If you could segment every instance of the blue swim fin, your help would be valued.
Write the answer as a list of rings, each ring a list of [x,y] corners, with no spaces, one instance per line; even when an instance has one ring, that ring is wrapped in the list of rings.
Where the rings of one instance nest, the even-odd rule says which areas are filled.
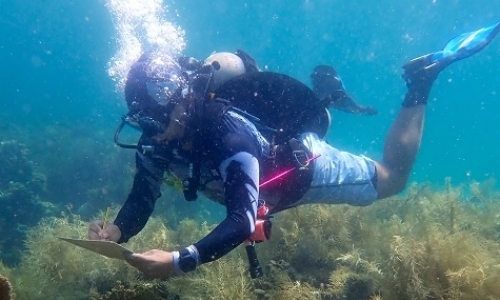
[[[410,61],[403,66],[405,70],[403,77],[408,83],[418,79],[430,79],[433,81],[443,69],[452,63],[468,57],[480,51],[487,46],[500,31],[500,22],[491,26],[482,28],[478,30],[462,34],[450,40],[441,51],[425,55],[414,59]]]

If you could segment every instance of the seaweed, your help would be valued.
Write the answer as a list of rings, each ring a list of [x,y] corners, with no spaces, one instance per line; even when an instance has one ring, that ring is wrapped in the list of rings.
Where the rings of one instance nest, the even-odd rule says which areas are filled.
[[[95,291],[91,291],[88,300],[166,300],[175,299],[175,297],[171,298],[169,296],[170,294],[164,283],[158,282],[154,282],[142,281],[131,284],[126,282],[117,281],[110,291],[106,291],[102,293]]]
[[[37,224],[44,215],[48,215],[54,213],[54,208],[52,204],[41,199],[45,188],[45,176],[39,172],[34,163],[30,160],[28,148],[23,144],[15,140],[0,141],[0,188],[0,205],[2,209],[0,216],[0,228],[10,228],[2,232],[2,236],[0,258],[5,263],[12,266],[18,263],[28,228]]]
[[[10,268],[0,265],[0,272],[9,277],[19,299],[215,299],[314,299],[333,300],[342,299],[371,300],[422,299],[500,299],[500,232],[499,197],[489,182],[484,185],[475,182],[454,186],[451,179],[445,179],[444,187],[437,189],[428,184],[412,185],[405,194],[379,201],[367,207],[353,207],[346,205],[308,205],[282,212],[275,218],[271,240],[256,246],[260,261],[264,268],[264,277],[252,280],[248,274],[248,265],[242,246],[217,261],[203,265],[197,271],[161,282],[147,279],[123,262],[105,258],[90,252],[56,241],[55,236],[82,237],[86,235],[87,224],[77,215],[68,214],[60,218],[46,218],[37,226],[30,230],[27,239],[27,250],[23,255],[19,266]],[[217,224],[182,218],[174,230],[157,215],[151,218],[144,230],[126,246],[139,252],[154,248],[169,250],[179,249],[206,235]],[[109,214],[116,214],[116,206]]]

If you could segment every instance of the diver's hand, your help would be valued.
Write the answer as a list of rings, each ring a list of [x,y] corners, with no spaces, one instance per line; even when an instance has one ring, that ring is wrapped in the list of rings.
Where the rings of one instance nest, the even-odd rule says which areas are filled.
[[[107,222],[104,231],[103,228],[103,220],[95,220],[90,223],[88,230],[88,240],[106,240],[116,242],[120,239],[121,235],[121,231],[118,226],[112,223]]]
[[[378,114],[378,110],[375,108],[371,106],[360,106],[359,111],[359,115],[374,115]]]
[[[334,92],[331,96],[330,106],[335,109],[348,113],[358,115],[375,115],[379,113],[374,107],[361,105],[343,91],[339,89],[339,91]]]
[[[131,265],[139,270],[149,277],[159,279],[166,279],[173,276],[175,272],[174,269],[174,265],[173,256],[171,252],[154,249],[143,253],[136,253],[130,254],[125,256],[125,260]]]

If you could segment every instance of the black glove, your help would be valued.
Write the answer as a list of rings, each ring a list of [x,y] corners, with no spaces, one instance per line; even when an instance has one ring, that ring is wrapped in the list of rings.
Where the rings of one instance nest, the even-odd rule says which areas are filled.
[[[320,101],[325,101],[325,105],[329,105],[334,108],[348,113],[360,115],[374,115],[378,113],[376,109],[370,106],[364,106],[359,104],[351,97],[347,93],[344,87],[341,79],[336,71],[333,67],[326,65],[317,65],[311,75],[312,84],[314,92]]]

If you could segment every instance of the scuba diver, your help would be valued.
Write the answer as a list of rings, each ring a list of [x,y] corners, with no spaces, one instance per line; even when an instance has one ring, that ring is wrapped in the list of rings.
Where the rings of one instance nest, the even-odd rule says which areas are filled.
[[[269,236],[269,216],[288,208],[310,203],[346,204],[363,206],[396,194],[404,189],[421,142],[426,105],[433,83],[443,69],[452,63],[470,56],[484,48],[497,34],[500,28],[499,24],[463,34],[449,41],[443,50],[414,59],[405,64],[403,77],[408,88],[400,111],[387,135],[382,159],[378,161],[341,151],[326,143],[323,139],[329,126],[328,106],[333,105],[347,111],[359,114],[373,114],[374,110],[358,104],[348,96],[334,68],[324,65],[316,67],[311,75],[313,90],[293,78],[273,72],[261,72],[254,61],[245,52],[229,53],[216,53],[201,62],[185,57],[175,60],[161,57],[161,53],[144,54],[130,69],[125,89],[125,96],[129,110],[114,139],[121,146],[136,149],[136,172],[132,189],[113,223],[104,228],[102,219],[90,223],[88,233],[90,239],[126,242],[142,230],[154,209],[156,200],[161,196],[160,188],[165,171],[182,178],[184,197],[189,201],[196,200],[198,190],[226,207],[226,218],[204,238],[178,251],[151,250],[144,253],[127,254],[126,261],[150,277],[163,279],[195,270],[200,265],[220,258],[246,241],[251,267],[255,267],[255,253],[251,254],[253,243],[266,240]],[[126,145],[119,142],[118,134],[125,123],[132,123],[141,128],[142,135],[137,145]],[[259,277],[258,264],[251,277]]]

